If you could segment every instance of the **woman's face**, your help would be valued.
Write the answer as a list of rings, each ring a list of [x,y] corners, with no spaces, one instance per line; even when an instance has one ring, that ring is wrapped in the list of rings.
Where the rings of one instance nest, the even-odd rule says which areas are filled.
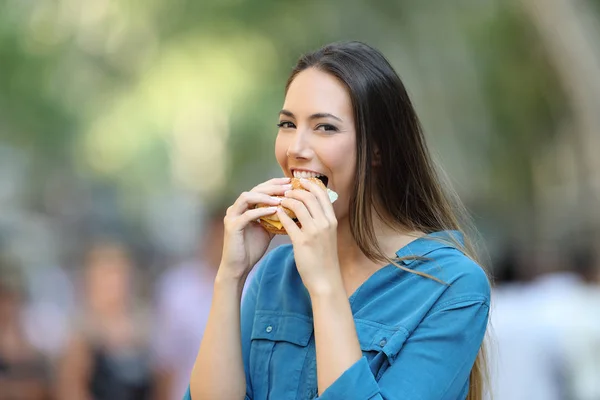
[[[309,68],[299,73],[292,82],[285,97],[284,105],[279,117],[279,128],[275,148],[276,157],[286,177],[303,177],[321,175],[326,177],[328,187],[338,193],[339,199],[333,204],[338,220],[347,217],[352,187],[355,174],[356,154],[356,137],[351,100],[344,85],[331,75],[313,68]]]

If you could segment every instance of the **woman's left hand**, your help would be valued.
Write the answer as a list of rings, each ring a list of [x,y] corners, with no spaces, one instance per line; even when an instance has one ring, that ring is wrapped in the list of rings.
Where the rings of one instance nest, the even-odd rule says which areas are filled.
[[[309,293],[320,288],[328,288],[338,283],[341,279],[337,249],[337,222],[331,201],[324,190],[312,182],[302,179],[300,184],[308,190],[292,190],[285,193],[285,197],[281,205],[293,211],[302,227],[298,227],[295,222],[280,209],[278,215],[292,242],[297,269]]]

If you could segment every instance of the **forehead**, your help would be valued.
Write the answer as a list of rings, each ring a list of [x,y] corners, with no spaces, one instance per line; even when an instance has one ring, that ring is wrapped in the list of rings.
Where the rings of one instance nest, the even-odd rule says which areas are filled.
[[[350,97],[344,84],[333,76],[329,74],[314,68],[308,68],[297,75],[290,85],[285,98],[284,109],[291,111],[299,117],[316,113],[331,113],[343,119],[349,119],[352,115],[352,107]]]

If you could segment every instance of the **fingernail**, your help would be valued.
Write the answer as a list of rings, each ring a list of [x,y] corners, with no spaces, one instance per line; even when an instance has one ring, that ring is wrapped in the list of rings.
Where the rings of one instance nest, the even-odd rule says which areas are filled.
[[[280,197],[272,196],[271,197],[272,200],[277,202],[280,203],[282,202],[280,201],[284,200]]]
[[[284,196],[286,196],[286,197],[293,191],[290,190],[288,190],[284,192]]]
[[[285,184],[287,185],[283,185],[283,188],[286,190],[292,189],[292,185],[290,184]]]

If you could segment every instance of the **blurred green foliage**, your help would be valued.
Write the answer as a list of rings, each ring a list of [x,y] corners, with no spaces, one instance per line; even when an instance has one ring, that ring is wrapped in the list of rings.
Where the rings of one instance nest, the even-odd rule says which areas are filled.
[[[4,0],[0,3],[0,143],[22,152],[31,159],[26,204],[40,205],[54,173],[66,174],[74,192],[84,187],[99,187],[112,193],[123,217],[135,221],[140,218],[143,198],[179,189],[208,202],[234,199],[237,193],[277,173],[273,152],[277,111],[282,103],[285,80],[299,54],[331,41],[354,39],[365,41],[381,49],[397,69],[412,94],[432,144],[465,199],[487,223],[513,221],[532,206],[535,196],[532,172],[536,157],[555,138],[558,127],[570,111],[558,80],[535,31],[516,1],[365,1],[286,1],[96,0],[91,3],[69,0],[38,1]]]

